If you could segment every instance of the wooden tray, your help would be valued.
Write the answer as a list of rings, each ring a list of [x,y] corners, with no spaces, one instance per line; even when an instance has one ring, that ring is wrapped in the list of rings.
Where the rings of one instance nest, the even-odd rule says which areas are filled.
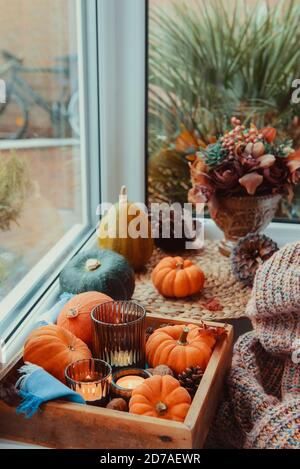
[[[151,417],[145,417],[98,407],[86,406],[60,401],[52,401],[42,406],[42,410],[31,419],[27,420],[22,416],[16,415],[15,408],[10,407],[0,400],[0,437],[25,442],[56,448],[99,448],[109,449],[113,448],[128,449],[185,449],[202,448],[217,407],[225,374],[231,365],[233,336],[233,327],[226,324],[227,337],[216,344],[213,353],[184,423],[175,422]],[[157,327],[162,324],[166,323],[166,318],[159,316],[147,317],[147,326]],[[183,324],[182,320],[167,319],[169,324]],[[20,360],[8,373],[15,373],[16,367],[20,367]],[[224,327],[224,324],[205,322],[212,325]],[[199,324],[197,321],[187,320],[192,324]]]

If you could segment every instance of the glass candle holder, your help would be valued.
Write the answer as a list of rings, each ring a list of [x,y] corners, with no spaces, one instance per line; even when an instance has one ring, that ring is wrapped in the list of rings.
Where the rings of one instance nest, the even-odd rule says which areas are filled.
[[[112,368],[107,362],[97,359],[84,359],[72,363],[68,365],[65,371],[66,383],[70,388],[81,395],[85,400],[87,404],[101,406],[105,406],[109,400],[110,386],[112,378]]]
[[[145,368],[145,321],[146,311],[142,306],[132,301],[114,301],[107,302],[97,306],[91,313],[93,325],[93,355],[98,358],[110,363],[113,368],[131,367],[141,368]]]
[[[146,370],[131,368],[125,368],[117,371],[113,373],[112,377],[111,388],[111,393],[112,397],[118,398],[122,398],[126,400],[130,399],[133,389],[142,384],[144,380],[151,377],[151,373]]]

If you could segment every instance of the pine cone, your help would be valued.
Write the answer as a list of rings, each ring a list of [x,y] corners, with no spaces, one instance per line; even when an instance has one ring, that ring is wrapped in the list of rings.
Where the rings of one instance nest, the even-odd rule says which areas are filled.
[[[241,281],[244,285],[252,287],[256,272],[259,266],[267,260],[279,249],[277,244],[270,238],[264,235],[250,233],[246,236],[240,239],[233,251],[231,258],[232,270],[237,279]]]
[[[155,214],[150,215],[152,227],[155,237],[155,245],[163,250],[167,252],[176,252],[185,250],[187,241],[193,241],[195,238],[193,231],[195,227],[194,222],[191,222],[192,226],[182,216],[182,219],[177,219],[174,210],[167,208],[160,210],[159,214]]]
[[[193,398],[195,394],[203,376],[204,372],[199,366],[195,366],[197,367],[191,367],[186,369],[185,371],[178,375],[178,379],[180,383],[180,385],[186,389]]]
[[[148,328],[147,326],[146,333],[146,342],[153,333],[154,331],[154,328],[150,326]]]
[[[4,383],[0,383],[0,400],[2,400],[8,405],[14,407],[18,406],[20,402],[20,398],[17,391],[15,387],[12,383],[2,382]]]

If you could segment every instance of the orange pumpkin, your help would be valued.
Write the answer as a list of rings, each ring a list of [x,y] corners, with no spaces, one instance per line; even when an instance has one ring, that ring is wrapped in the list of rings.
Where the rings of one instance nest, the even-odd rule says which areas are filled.
[[[201,268],[189,260],[184,260],[183,258],[176,256],[178,257],[166,257],[160,261],[153,271],[152,274],[152,280],[154,285],[161,294],[166,297],[177,297],[179,298],[188,296],[200,292],[203,288],[205,281],[205,276]]]
[[[186,325],[167,326],[156,330],[149,338],[146,344],[146,355],[148,364],[152,368],[163,364],[168,366],[177,374],[181,373],[188,367],[200,366],[205,371],[213,350],[218,336],[224,333],[224,328],[211,328],[204,325],[200,327],[193,324]]]
[[[112,298],[104,294],[94,291],[90,292],[84,292],[73,297],[63,308],[57,320],[57,325],[67,329],[84,342],[90,347],[92,343],[92,328],[91,311],[98,305],[108,301],[112,301]]]
[[[29,362],[40,366],[59,380],[65,383],[65,368],[72,362],[83,359],[91,358],[92,354],[86,344],[66,329],[55,325],[47,325],[34,330],[27,339],[24,347],[23,358],[24,362]]]
[[[147,416],[155,417],[182,422],[184,421],[191,403],[191,397],[185,388],[181,387],[179,381],[169,375],[163,376],[157,376],[159,375],[146,379],[143,383],[133,390],[131,398],[129,402],[129,412],[132,413]]]
[[[271,127],[266,127],[262,129],[261,128],[261,132],[265,139],[268,143],[272,143],[275,139],[277,134],[277,130],[275,128]]]

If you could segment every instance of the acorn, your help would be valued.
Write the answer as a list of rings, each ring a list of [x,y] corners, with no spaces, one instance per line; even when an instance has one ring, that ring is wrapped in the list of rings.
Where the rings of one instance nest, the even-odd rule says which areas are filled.
[[[153,376],[158,375],[162,376],[169,375],[174,377],[174,374],[170,367],[169,367],[166,365],[160,365],[154,368],[152,374],[155,375]]]
[[[126,412],[128,411],[128,407],[127,403],[124,399],[120,398],[114,398],[107,404],[106,408],[113,410],[121,411]]]

